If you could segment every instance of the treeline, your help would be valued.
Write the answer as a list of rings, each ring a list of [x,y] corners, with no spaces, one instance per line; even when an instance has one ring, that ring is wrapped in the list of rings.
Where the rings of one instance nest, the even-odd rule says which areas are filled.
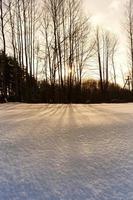
[[[93,80],[83,81],[82,86],[74,84],[71,88],[71,97],[70,94],[69,88],[67,84],[65,84],[62,89],[58,83],[53,86],[44,80],[36,82],[36,79],[28,74],[23,70],[21,68],[17,61],[14,58],[6,56],[2,51],[0,54],[0,70],[1,68],[0,77],[0,89],[1,95],[0,102],[5,102],[5,100],[12,102],[18,102],[41,103],[93,103],[110,102],[114,103],[132,101],[132,92],[126,89],[123,89],[116,84],[112,83],[113,84],[109,83],[107,91],[106,81],[103,85],[104,91],[101,91],[101,85],[100,81]]]
[[[131,100],[131,92],[125,89],[120,88],[117,84],[116,61],[118,41],[115,35],[105,30],[99,28],[93,29],[90,22],[90,18],[86,17],[82,9],[82,0],[40,0],[40,3],[36,0],[0,0],[0,14],[1,34],[0,34],[2,42],[0,58],[0,90],[1,96],[11,101],[38,102],[66,102],[64,103],[73,102],[77,103],[84,102],[95,102],[110,101],[113,99],[118,99]],[[93,69],[99,73],[99,81],[86,81],[88,72]]]
[[[57,83],[54,88],[54,93],[53,91],[53,87],[45,82],[42,82],[39,89],[40,93],[39,100],[42,100],[37,102],[52,103],[117,103],[132,102],[133,98],[132,97],[132,92],[127,89],[121,88],[120,86],[113,83],[109,83],[108,88],[108,92],[106,89],[106,91],[102,93],[101,90],[100,82],[95,80],[90,80],[86,81],[83,81],[81,89],[79,85],[74,85],[71,90],[71,98],[70,100],[69,92],[69,88],[67,85],[65,85],[62,91]]]
[[[12,102],[21,102],[44,103],[90,103],[113,102],[123,102],[132,101],[132,94],[130,90],[124,89],[113,83],[108,85],[108,92],[106,89],[106,83],[104,83],[104,92],[101,92],[101,88],[100,81],[90,80],[83,82],[81,88],[79,84],[72,86],[71,91],[71,97],[69,96],[70,94],[68,85],[64,85],[64,87],[60,88],[59,84],[55,84],[54,87],[50,84],[44,80],[45,81],[36,81],[36,79],[32,77],[28,74],[26,76],[26,72],[22,70],[17,61],[11,57],[7,57],[3,52],[0,55],[0,66],[1,71],[0,76],[0,88],[1,96],[0,101],[5,103],[5,99]]]
[[[5,101],[3,100],[6,99],[9,101],[28,102],[31,98],[31,101],[36,98],[38,90],[38,88],[37,81],[33,78],[35,77],[30,77],[30,76],[26,71],[22,69],[16,59],[15,61],[14,58],[6,56],[2,51],[0,54],[0,85],[1,101]]]

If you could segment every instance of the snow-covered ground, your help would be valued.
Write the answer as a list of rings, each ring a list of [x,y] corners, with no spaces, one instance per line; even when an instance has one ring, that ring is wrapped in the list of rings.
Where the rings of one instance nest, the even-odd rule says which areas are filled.
[[[0,106],[0,200],[133,200],[133,104],[117,104],[87,105],[48,105],[4,104]]]

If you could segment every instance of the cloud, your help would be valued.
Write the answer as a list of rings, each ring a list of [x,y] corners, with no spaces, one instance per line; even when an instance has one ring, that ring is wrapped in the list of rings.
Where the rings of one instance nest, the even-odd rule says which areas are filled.
[[[91,13],[92,17],[92,23],[97,25],[98,24],[102,25],[102,26],[106,27],[116,33],[118,32],[118,35],[121,32],[120,27],[121,10],[120,8],[122,4],[121,5],[122,0],[84,0],[85,6],[86,4],[86,9]]]
[[[112,9],[118,10],[120,6],[120,1],[119,0],[115,0],[111,2],[110,7]]]

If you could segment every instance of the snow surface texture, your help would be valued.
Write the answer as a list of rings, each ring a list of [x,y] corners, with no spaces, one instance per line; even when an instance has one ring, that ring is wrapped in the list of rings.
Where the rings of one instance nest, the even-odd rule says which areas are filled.
[[[4,104],[0,106],[0,200],[133,200],[133,104],[109,105],[105,104],[99,105],[48,105]]]

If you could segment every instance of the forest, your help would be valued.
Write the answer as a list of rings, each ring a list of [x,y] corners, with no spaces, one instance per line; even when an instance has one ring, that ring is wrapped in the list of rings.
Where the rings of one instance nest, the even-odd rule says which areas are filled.
[[[0,37],[1,41],[0,50],[0,101],[4,102],[8,101],[15,102],[44,103],[87,103],[116,102],[128,102],[133,101],[133,4],[131,0],[125,6],[126,31],[128,47],[129,61],[129,68],[127,68],[128,77],[123,76],[124,81],[121,85],[117,79],[117,64],[116,60],[119,58],[117,53],[119,49],[119,40],[115,34],[101,27],[91,25],[91,16],[88,17],[85,13],[82,4],[82,0],[0,0]],[[89,71],[94,75],[92,79],[89,75]],[[97,71],[97,77],[94,76]]]

